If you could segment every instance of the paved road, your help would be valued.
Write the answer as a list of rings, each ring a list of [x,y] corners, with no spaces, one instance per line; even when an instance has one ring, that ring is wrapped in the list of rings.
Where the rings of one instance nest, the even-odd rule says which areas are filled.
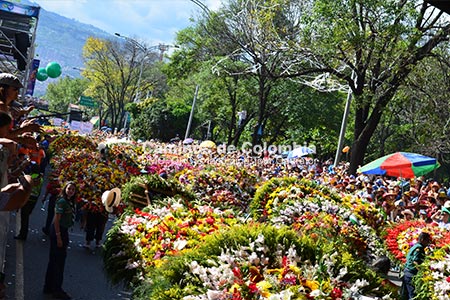
[[[47,211],[42,211],[38,202],[30,218],[30,229],[27,241],[17,241],[13,239],[15,234],[19,217],[16,219],[16,213],[11,214],[10,230],[8,234],[7,259],[6,266],[7,299],[24,300],[45,300],[53,298],[42,293],[49,252],[49,240],[41,231]],[[77,223],[70,235],[70,239],[63,288],[76,300],[124,300],[131,299],[131,294],[119,286],[112,286],[108,281],[103,271],[103,263],[100,249],[88,250],[82,247],[85,235]],[[111,227],[113,220],[111,217],[108,221],[107,228]]]

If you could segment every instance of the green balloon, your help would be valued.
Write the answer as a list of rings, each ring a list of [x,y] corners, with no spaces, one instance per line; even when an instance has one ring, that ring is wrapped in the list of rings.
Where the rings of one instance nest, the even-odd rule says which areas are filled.
[[[45,81],[48,77],[48,75],[45,68],[39,68],[36,74],[36,79],[39,81]]]
[[[56,78],[61,75],[62,72],[61,67],[58,63],[54,62],[47,63],[46,70],[48,77],[52,78]]]

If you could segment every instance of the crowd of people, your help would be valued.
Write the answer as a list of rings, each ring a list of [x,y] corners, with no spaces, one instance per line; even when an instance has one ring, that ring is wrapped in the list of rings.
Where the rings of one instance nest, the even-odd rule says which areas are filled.
[[[23,108],[16,100],[23,85],[17,77],[8,73],[0,73],[0,207],[0,260],[1,264],[0,275],[0,299],[5,299],[5,277],[4,270],[6,250],[7,234],[9,226],[9,211],[20,210],[20,229],[15,239],[23,241],[27,239],[29,223],[29,218],[41,195],[44,172],[49,161],[47,151],[50,141],[50,135],[43,135],[41,126],[32,118],[27,118],[33,107]],[[62,288],[65,261],[69,239],[68,230],[73,224],[75,219],[75,196],[76,186],[69,182],[61,190],[57,196],[53,198],[54,202],[54,209],[49,215],[50,221],[43,228],[50,237],[50,251],[48,267],[45,278],[44,293],[51,293],[54,299],[72,299]],[[56,195],[57,187],[52,192]]]

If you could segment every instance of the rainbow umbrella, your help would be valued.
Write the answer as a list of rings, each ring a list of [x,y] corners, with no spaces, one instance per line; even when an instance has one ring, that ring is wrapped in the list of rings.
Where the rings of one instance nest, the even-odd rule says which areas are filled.
[[[415,153],[403,152],[395,152],[397,153],[390,154],[377,159],[359,168],[358,172],[365,174],[380,175],[385,175],[394,177],[411,178],[418,176],[424,175],[434,170],[440,166],[439,162],[434,158]]]

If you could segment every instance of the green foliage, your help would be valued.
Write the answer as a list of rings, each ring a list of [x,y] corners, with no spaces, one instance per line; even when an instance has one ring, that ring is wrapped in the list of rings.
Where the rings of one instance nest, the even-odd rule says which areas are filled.
[[[256,192],[253,199],[249,207],[253,218],[258,219],[264,215],[264,209],[266,202],[267,204],[267,199],[272,191],[279,187],[286,187],[298,182],[298,178],[291,177],[277,178],[275,177],[265,182],[261,187],[259,187]]]
[[[78,104],[78,100],[80,96],[84,94],[88,87],[89,83],[88,79],[80,78],[61,77],[55,82],[53,82],[48,85],[46,94],[45,98],[49,103],[49,110],[55,112],[64,113],[68,112],[68,107],[70,103],[74,104]]]
[[[138,204],[133,202],[133,195],[146,195],[145,191],[146,189],[153,204],[167,197],[172,197],[176,196],[180,197],[187,202],[194,202],[196,199],[195,195],[191,192],[186,190],[175,178],[168,179],[164,179],[157,174],[151,174],[147,175],[143,175],[132,177],[122,188],[122,197],[125,202],[141,208],[147,205]]]
[[[315,262],[317,249],[308,241],[307,237],[299,238],[295,232],[287,228],[275,228],[271,226],[256,224],[250,225],[238,225],[231,228],[216,235],[208,236],[203,244],[200,248],[184,252],[182,255],[168,258],[162,266],[153,270],[148,281],[144,282],[140,287],[135,290],[134,296],[136,300],[141,299],[156,299],[161,300],[168,299],[181,299],[183,294],[199,291],[198,282],[196,286],[189,283],[191,279],[185,277],[189,270],[189,262],[196,261],[201,265],[211,265],[211,261],[221,254],[225,250],[237,250],[241,246],[248,245],[249,241],[253,241],[257,239],[259,235],[264,235],[265,244],[270,248],[267,252],[270,261],[277,261],[276,257],[276,253],[282,249],[286,250],[293,246],[295,247],[299,259]]]
[[[137,268],[128,268],[129,260],[138,260],[139,255],[134,246],[133,241],[130,236],[119,231],[120,225],[125,217],[133,213],[131,210],[126,210],[121,217],[108,232],[104,244],[104,251],[102,252],[105,271],[108,275],[108,279],[114,284],[118,284],[123,282],[130,286],[134,284],[138,274],[140,271],[139,267]],[[123,253],[120,255],[117,253]],[[118,270],[122,270],[119,273]]]
[[[180,137],[184,132],[187,124],[190,111],[190,107],[180,102],[169,102],[152,98],[150,98],[138,104],[133,104],[128,107],[132,115],[131,130],[133,138],[144,140],[156,139],[167,142],[178,134]]]

